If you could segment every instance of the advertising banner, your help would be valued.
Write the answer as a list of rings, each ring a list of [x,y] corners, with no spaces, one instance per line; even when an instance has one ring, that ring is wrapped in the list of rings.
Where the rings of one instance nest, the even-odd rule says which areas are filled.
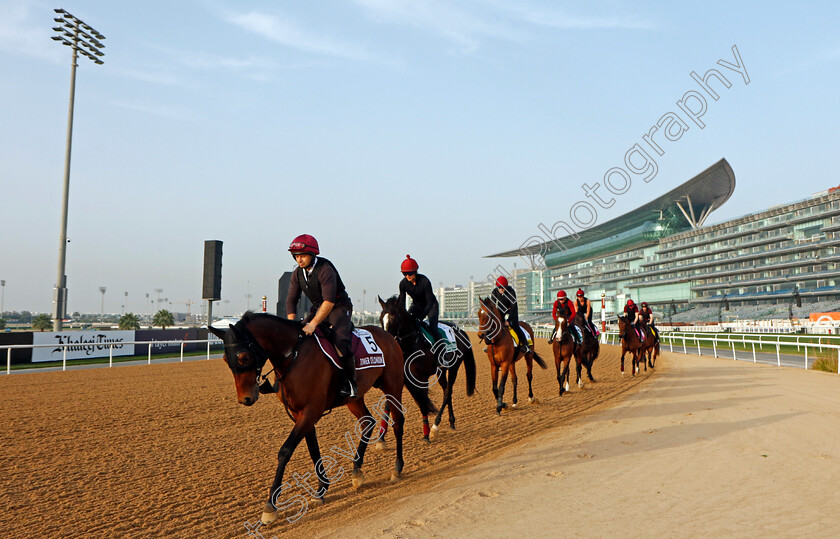
[[[63,345],[68,345],[66,356],[67,360],[88,358],[109,357],[109,348],[113,343],[113,356],[127,356],[134,355],[134,344],[123,344],[134,341],[135,331],[64,331],[62,332],[33,332],[32,345],[52,345],[33,348],[32,355],[32,362],[40,362],[61,360],[64,356]]]
[[[135,333],[135,341],[142,343],[145,341],[179,341],[196,340],[198,337],[196,328],[187,328],[189,329],[145,330],[137,330]],[[152,354],[169,353],[176,354],[180,352],[181,347],[180,343],[152,343]],[[138,355],[144,355],[148,353],[149,344],[136,344],[134,352]],[[201,349],[206,345],[202,344],[200,348],[196,343],[184,343],[184,352],[191,352]]]

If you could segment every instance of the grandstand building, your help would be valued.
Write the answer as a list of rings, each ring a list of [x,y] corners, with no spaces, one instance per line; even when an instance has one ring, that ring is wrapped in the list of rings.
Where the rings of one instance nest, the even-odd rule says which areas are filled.
[[[734,173],[724,158],[670,192],[635,210],[598,226],[539,245],[505,251],[488,257],[532,257],[538,248],[545,263],[545,269],[518,274],[516,279],[520,300],[520,312],[533,317],[549,313],[558,290],[565,290],[571,296],[581,287],[592,301],[605,297],[608,311],[620,311],[627,299],[646,301],[661,314],[695,308],[785,304],[840,300],[840,190],[830,190],[808,199],[776,207],[711,226],[703,226],[709,215],[728,200],[735,187]]]

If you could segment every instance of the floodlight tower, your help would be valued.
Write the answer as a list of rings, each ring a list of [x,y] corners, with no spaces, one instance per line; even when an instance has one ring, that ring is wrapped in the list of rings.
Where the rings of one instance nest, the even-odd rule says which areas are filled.
[[[72,52],[70,94],[64,175],[57,279],[54,292],[55,309],[53,327],[53,331],[61,331],[63,326],[63,319],[66,315],[67,303],[67,281],[65,273],[66,257],[68,200],[74,105],[76,71],[78,54],[81,54],[99,65],[105,63],[100,59],[105,55],[101,50],[105,46],[100,42],[106,38],[93,28],[63,9],[54,9],[59,16],[53,20],[60,25],[53,28],[57,33],[52,39],[70,47]]]

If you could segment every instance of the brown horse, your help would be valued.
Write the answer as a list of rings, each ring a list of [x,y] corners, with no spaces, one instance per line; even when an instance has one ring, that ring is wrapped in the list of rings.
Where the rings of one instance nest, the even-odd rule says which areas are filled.
[[[647,364],[650,368],[654,368],[656,360],[660,354],[660,342],[657,335],[654,330],[650,325],[644,325],[646,337],[645,340],[645,347],[642,353],[642,361],[644,362],[646,357]]]
[[[511,376],[513,384],[513,408],[517,407],[517,378],[515,370],[515,361],[522,357],[513,339],[505,325],[501,314],[490,298],[479,298],[480,304],[478,315],[479,327],[478,338],[487,344],[487,354],[490,361],[493,381],[493,392],[497,402],[496,409],[498,415],[507,405],[503,402],[503,398],[508,372]],[[526,374],[529,388],[529,403],[535,403],[532,388],[532,361],[536,361],[543,369],[547,368],[546,364],[532,348],[524,355],[527,368]],[[526,334],[533,341],[533,331],[528,323],[520,322],[522,327]],[[499,385],[499,369],[502,371],[501,384]]]
[[[423,436],[426,441],[438,431],[444,409],[448,408],[450,429],[455,430],[455,418],[452,406],[452,393],[460,365],[463,363],[466,376],[466,391],[468,396],[472,396],[475,390],[476,366],[471,344],[465,332],[456,326],[452,326],[456,336],[456,349],[452,350],[445,347],[444,342],[439,341],[433,346],[422,336],[419,323],[399,302],[397,296],[393,296],[386,301],[377,298],[383,310],[380,315],[380,325],[394,337],[402,349],[406,364],[406,386],[417,386],[419,391],[428,394],[428,389],[435,381],[429,382],[430,377],[434,376],[444,392],[443,402],[430,430],[428,419],[428,414],[435,411],[421,405],[421,414],[423,418]],[[384,437],[387,425],[384,419],[380,434],[380,442]]]
[[[260,393],[260,376],[265,363],[270,362],[274,370],[280,398],[295,424],[279,451],[276,472],[261,519],[265,525],[276,520],[278,508],[285,509],[294,505],[295,500],[303,506],[299,514],[306,510],[306,498],[299,495],[281,502],[278,498],[282,493],[285,497],[292,486],[282,481],[285,467],[299,443],[305,439],[319,480],[319,491],[309,490],[315,501],[321,503],[329,485],[343,476],[343,468],[328,477],[334,466],[326,466],[322,460],[314,426],[326,411],[337,406],[345,405],[358,420],[354,429],[360,443],[355,451],[352,445],[342,454],[353,461],[353,486],[359,488],[364,478],[361,470],[367,445],[374,437],[376,423],[364,401],[364,395],[372,386],[381,389],[386,396],[382,398],[391,404],[391,417],[396,438],[396,464],[390,480],[399,480],[404,466],[402,447],[404,416],[401,402],[404,378],[402,353],[394,338],[378,327],[368,326],[363,328],[371,333],[384,354],[385,366],[358,370],[357,375],[358,397],[351,399],[341,398],[339,394],[344,375],[334,367],[313,337],[303,336],[301,323],[280,318],[269,314],[248,312],[227,331],[208,328],[225,342],[224,360],[233,373],[238,402],[247,406],[255,405]],[[349,432],[346,436],[349,445],[353,441]],[[375,405],[377,413],[382,414],[380,407]],[[335,458],[328,457],[333,465]]]
[[[624,358],[626,353],[630,351],[632,358],[632,372],[633,376],[640,371],[639,362],[644,363],[644,359],[642,354],[646,346],[646,339],[640,339],[632,323],[625,316],[618,316],[619,328],[619,333],[621,336],[622,349],[621,358],[621,374],[624,375]]]
[[[556,320],[555,330],[552,336],[552,349],[555,360],[555,364],[557,373],[557,379],[559,386],[559,396],[569,391],[570,362],[575,353],[578,346],[570,330],[569,325],[563,316]],[[582,385],[580,379],[580,358],[577,358],[578,382],[579,387]]]

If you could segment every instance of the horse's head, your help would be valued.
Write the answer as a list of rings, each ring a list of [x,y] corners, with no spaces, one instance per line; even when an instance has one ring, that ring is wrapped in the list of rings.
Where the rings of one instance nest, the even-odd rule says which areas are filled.
[[[479,297],[479,305],[478,316],[479,328],[478,338],[483,339],[487,342],[492,341],[497,337],[502,329],[501,315],[495,305],[490,298],[483,298]]]
[[[258,382],[262,369],[269,357],[253,336],[247,326],[247,318],[243,317],[236,325],[230,325],[228,330],[220,330],[211,326],[207,327],[212,333],[224,341],[224,354],[223,359],[233,373],[237,395],[238,402],[247,406],[253,405],[259,397]]]
[[[622,315],[618,315],[617,317],[619,329],[619,333],[623,333],[625,328],[628,324],[629,323],[627,319],[627,318]]]

